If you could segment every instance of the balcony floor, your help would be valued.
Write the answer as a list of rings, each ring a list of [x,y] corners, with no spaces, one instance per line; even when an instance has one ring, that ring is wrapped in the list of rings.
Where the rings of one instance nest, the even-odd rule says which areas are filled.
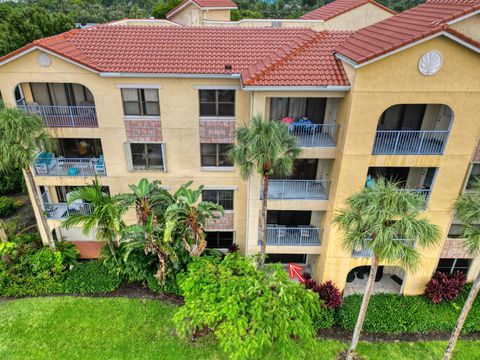
[[[400,285],[392,279],[390,274],[384,274],[382,278],[379,282],[375,282],[373,292],[374,294],[385,293],[400,294],[401,289],[401,285]],[[368,279],[368,273],[363,279],[359,279],[356,277],[354,281],[350,283],[347,282],[344,291],[344,297],[355,294],[364,294],[366,286]]]

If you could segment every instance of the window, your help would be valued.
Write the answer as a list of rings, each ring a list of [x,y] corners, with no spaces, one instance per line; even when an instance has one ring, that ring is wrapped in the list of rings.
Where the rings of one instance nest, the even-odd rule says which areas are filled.
[[[454,239],[463,238],[463,234],[464,232],[465,226],[461,224],[451,224],[447,237],[451,239]]]
[[[202,195],[203,201],[209,201],[220,205],[226,210],[233,210],[234,206],[233,202],[234,200],[234,190],[203,190]]]
[[[124,115],[154,116],[160,116],[159,100],[158,89],[121,89],[122,95],[123,105],[124,111]]]
[[[213,248],[222,249],[230,247],[233,243],[234,239],[234,232],[206,232],[205,235],[206,233],[207,248]]]
[[[266,263],[298,263],[305,264],[306,262],[306,254],[267,254]]]
[[[130,153],[131,164],[130,165],[131,170],[165,170],[164,145],[157,143],[127,143],[127,149]]]
[[[235,116],[235,90],[199,90],[200,106],[200,116],[205,117],[231,117]]]
[[[206,167],[232,167],[233,163],[227,158],[227,153],[231,145],[232,144],[201,144],[201,166]]]
[[[466,187],[466,190],[470,190],[473,188],[473,184],[474,184],[476,180],[480,180],[480,164],[473,164],[470,172]]]
[[[326,98],[272,98],[270,104],[270,120],[280,120],[285,117],[291,117],[296,120],[305,116],[313,122],[317,124],[322,124],[324,121],[326,105]]]
[[[444,259],[440,259],[436,270],[441,272],[450,274],[456,271],[459,271],[464,273],[467,274],[471,263],[471,259],[450,259],[442,258]]]
[[[103,155],[102,145],[100,139],[79,139],[57,138],[57,155],[62,156],[66,158],[98,158]]]

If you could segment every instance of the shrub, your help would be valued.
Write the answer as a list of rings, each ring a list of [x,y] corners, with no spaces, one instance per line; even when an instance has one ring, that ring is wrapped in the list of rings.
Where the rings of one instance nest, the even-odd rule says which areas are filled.
[[[426,285],[425,292],[425,296],[429,299],[434,303],[438,304],[446,301],[450,301],[456,299],[459,295],[465,286],[467,277],[464,273],[458,271],[450,275],[445,274],[441,272],[437,272],[433,275],[431,279]]]
[[[0,175],[0,195],[7,195],[25,193],[27,192],[22,172],[19,168],[11,172]]]
[[[175,277],[170,274],[168,274],[165,280],[165,285],[160,285],[157,279],[152,275],[148,276],[146,280],[148,288],[154,292],[164,294],[179,295],[181,294],[180,289]]]
[[[439,331],[450,332],[454,326],[468,294],[470,286],[466,286],[457,300],[440,304],[434,304],[423,296],[405,296],[390,294],[383,294],[373,295],[370,300],[363,329],[368,332],[375,333],[425,333]],[[355,325],[362,300],[362,295],[353,295],[345,298],[343,306],[338,311],[337,323],[346,330],[353,330]],[[480,331],[480,316],[476,316],[480,311],[480,299],[477,299],[464,326],[464,333]]]
[[[22,204],[13,200],[8,197],[4,196],[0,196],[0,217],[6,217],[10,216],[14,214],[16,210],[22,206]]]
[[[118,288],[122,281],[122,278],[117,275],[110,272],[108,270],[100,261],[96,260],[81,263],[73,268],[71,271],[67,272],[63,284],[63,292],[69,294],[105,293],[110,292]]]
[[[311,274],[305,271],[302,275],[306,281],[305,282],[305,287],[317,293],[320,299],[323,303],[326,308],[331,309],[336,309],[340,307],[343,303],[341,291],[336,287],[332,281],[327,281],[324,283],[319,285],[311,276]]]
[[[234,358],[253,358],[261,351],[273,347],[282,351],[287,358],[301,356],[302,354],[287,353],[292,350],[290,343],[297,340],[307,344],[313,342],[316,332],[314,326],[316,322],[324,322],[321,318],[321,305],[315,293],[305,290],[303,286],[290,280],[288,275],[280,265],[267,265],[264,271],[257,270],[254,258],[245,258],[236,253],[226,255],[223,261],[217,258],[205,257],[196,258],[188,267],[188,271],[180,280],[180,287],[186,302],[174,316],[177,332],[182,338],[188,338],[208,329],[214,333],[224,351]]]

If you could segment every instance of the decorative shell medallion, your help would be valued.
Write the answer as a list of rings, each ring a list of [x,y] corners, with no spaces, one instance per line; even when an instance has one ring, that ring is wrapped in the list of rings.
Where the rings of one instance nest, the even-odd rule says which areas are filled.
[[[42,53],[38,55],[37,60],[38,64],[43,67],[49,67],[51,64],[51,60],[49,56],[45,53]]]
[[[441,68],[443,64],[443,58],[440,52],[436,51],[432,51],[425,54],[421,57],[419,61],[418,66],[420,73],[426,76],[430,76],[436,74]]]

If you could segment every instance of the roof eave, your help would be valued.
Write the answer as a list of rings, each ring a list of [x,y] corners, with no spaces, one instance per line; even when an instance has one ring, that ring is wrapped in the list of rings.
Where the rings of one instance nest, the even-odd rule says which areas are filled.
[[[342,92],[349,91],[352,87],[349,85],[328,85],[326,86],[242,86],[242,90],[249,91],[335,91]]]

